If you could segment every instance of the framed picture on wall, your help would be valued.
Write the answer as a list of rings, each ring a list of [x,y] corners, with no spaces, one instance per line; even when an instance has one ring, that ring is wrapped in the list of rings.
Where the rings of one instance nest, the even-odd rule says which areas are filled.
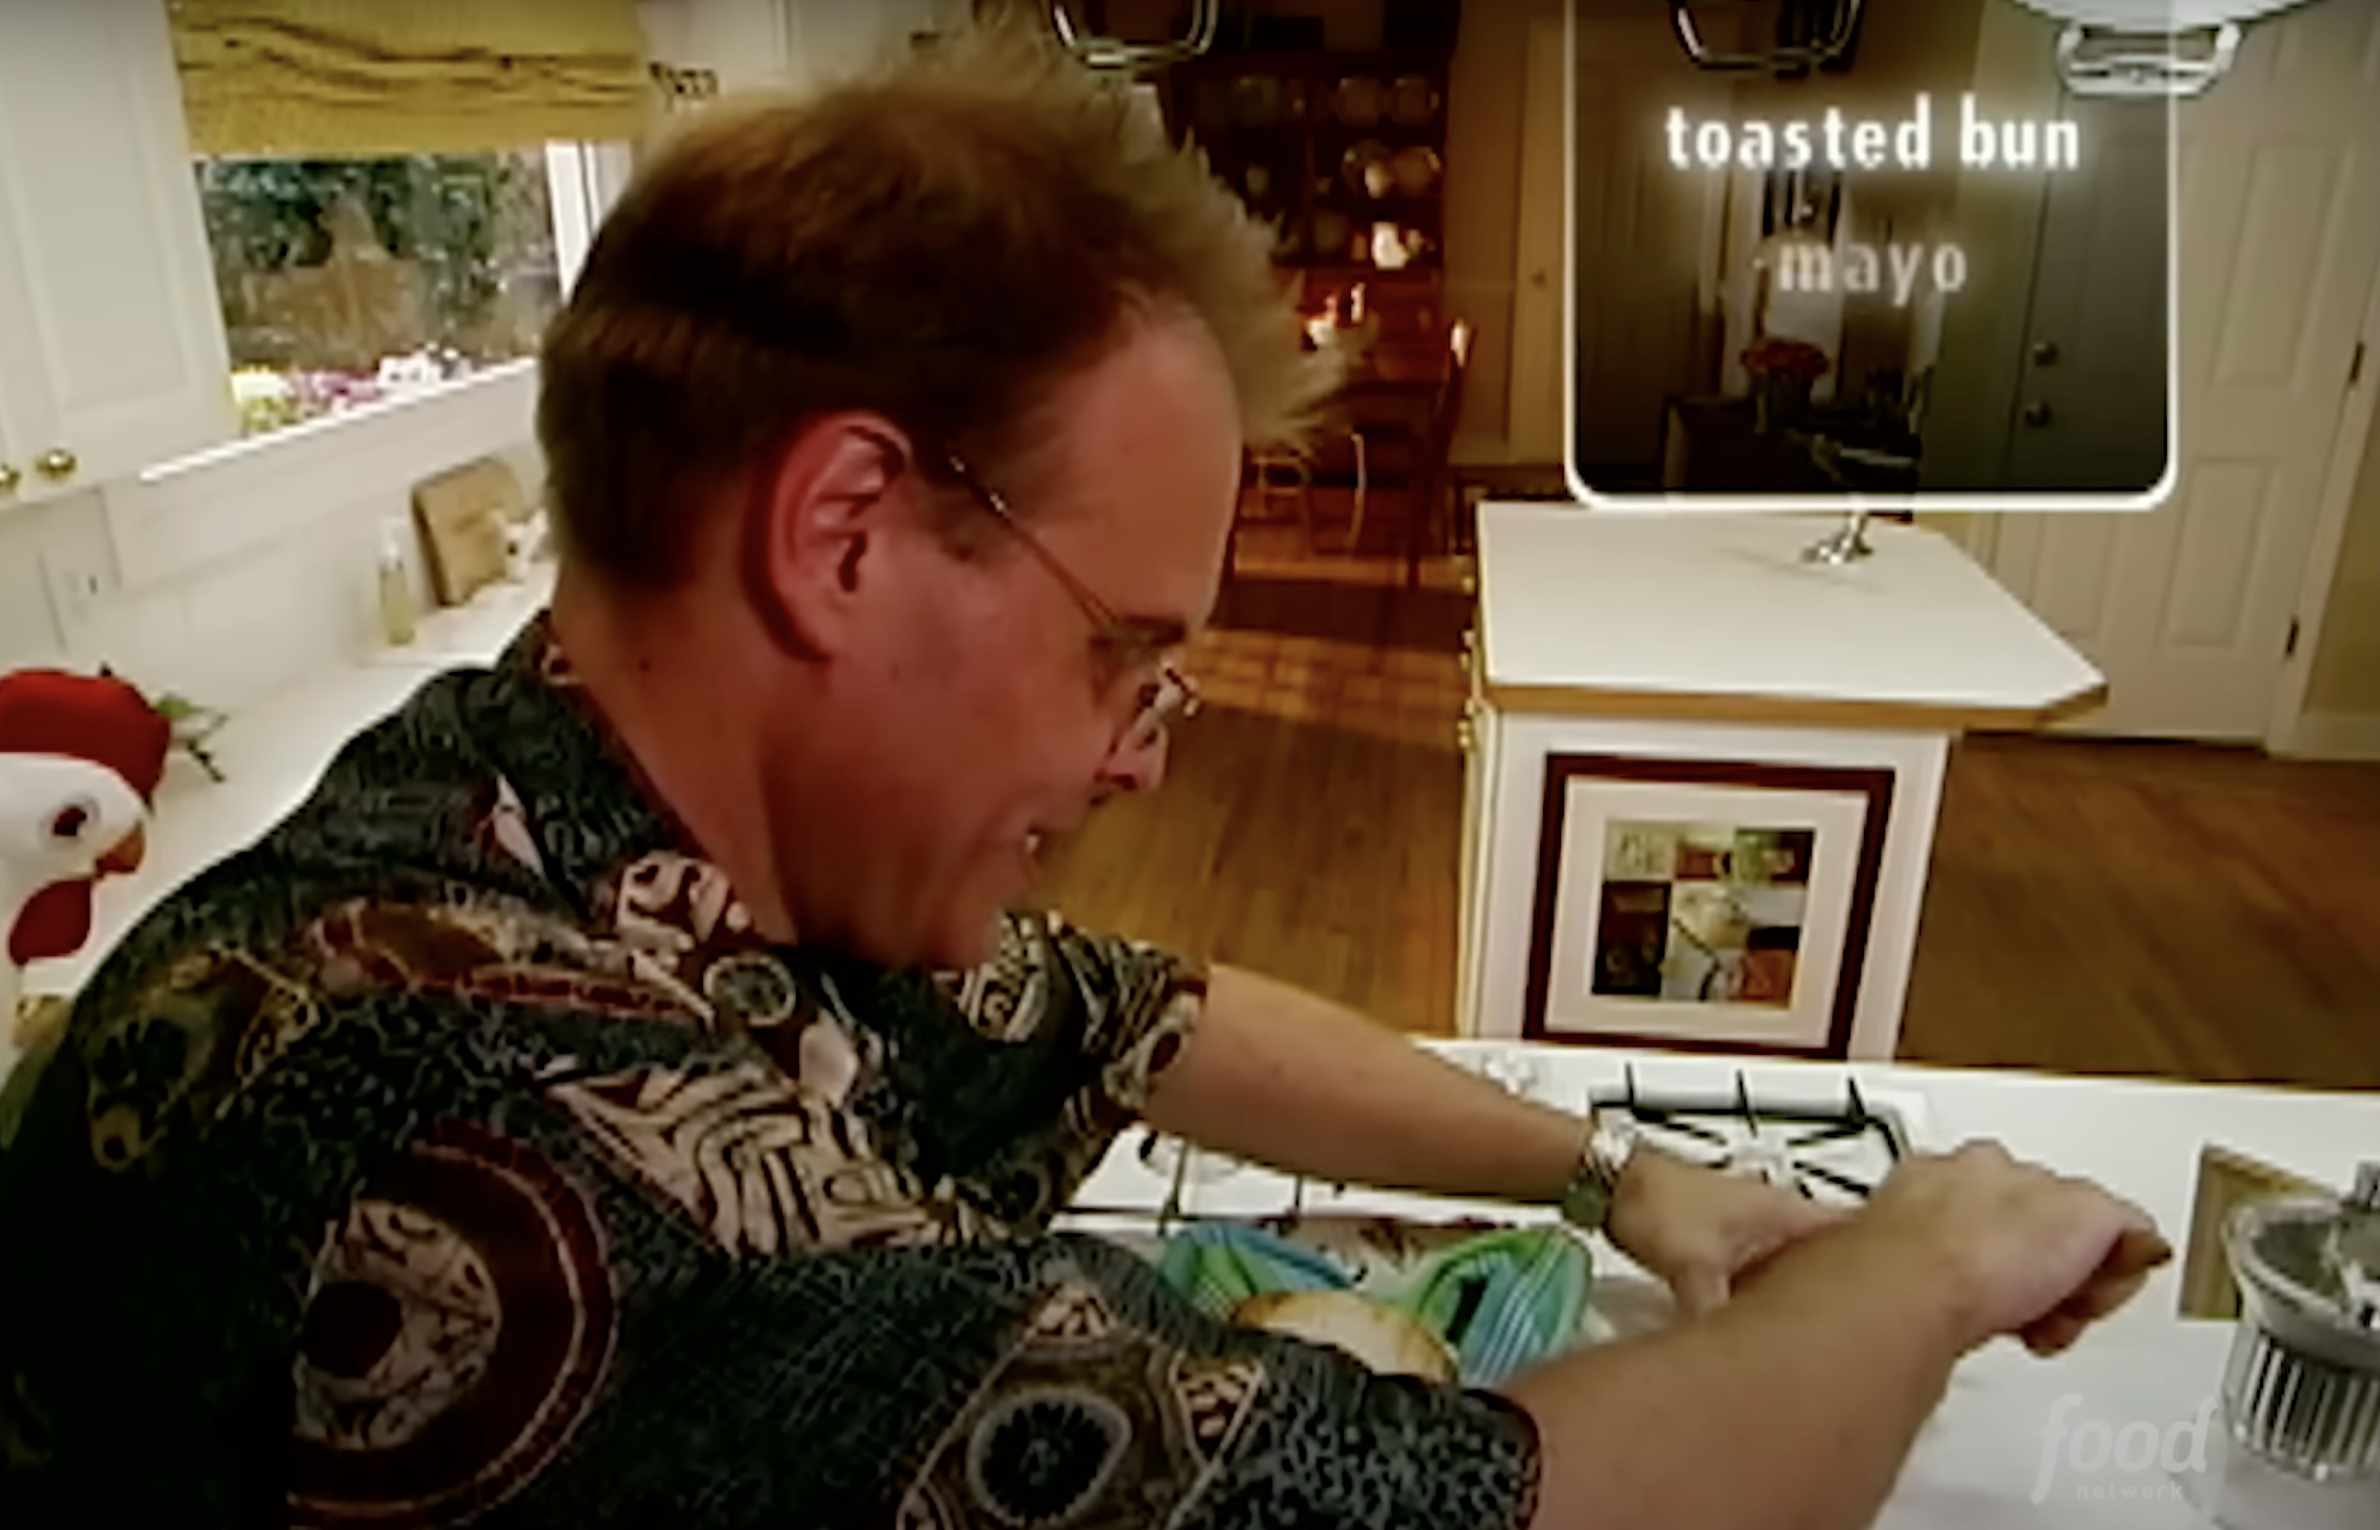
[[[1848,1056],[1894,784],[1891,770],[1557,753],[1548,758],[1522,1032],[1529,1039],[1834,1058]]]

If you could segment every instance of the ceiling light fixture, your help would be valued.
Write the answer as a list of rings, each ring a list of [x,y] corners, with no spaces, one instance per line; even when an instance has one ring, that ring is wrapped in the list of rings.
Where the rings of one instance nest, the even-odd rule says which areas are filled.
[[[1065,0],[1051,0],[1050,13],[1053,27],[1060,41],[1091,69],[1137,75],[1153,72],[1206,54],[1214,42],[1220,10],[1219,0],[1194,0],[1188,34],[1172,42],[1155,44],[1133,43],[1113,38],[1085,36],[1077,31]]]
[[[1765,53],[1728,54],[1711,50],[1694,19],[1692,0],[1671,0],[1673,27],[1682,48],[1699,68],[1718,71],[1757,71],[1788,75],[1805,73],[1835,61],[1848,51],[1858,32],[1865,0],[1786,0],[1786,20],[1803,22],[1801,29],[1814,34],[1811,41],[1781,45]],[[1809,24],[1814,21],[1829,23],[1821,30]]]
[[[2300,0],[2017,0],[2030,9],[2066,24],[2057,44],[2056,58],[2061,77],[2076,95],[2106,98],[2189,98],[2202,94],[2229,71],[2236,59],[2244,24],[2304,2]]]

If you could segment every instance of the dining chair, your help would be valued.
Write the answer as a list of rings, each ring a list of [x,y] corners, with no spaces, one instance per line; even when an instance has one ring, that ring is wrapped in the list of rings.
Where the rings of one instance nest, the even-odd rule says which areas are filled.
[[[1406,530],[1407,589],[1417,588],[1422,546],[1434,518],[1446,511],[1451,536],[1454,513],[1448,511],[1449,462],[1464,403],[1474,328],[1468,320],[1458,319],[1448,328],[1444,380],[1431,416],[1420,486]]]
[[[1415,382],[1427,390],[1416,403],[1401,404],[1378,419],[1358,419],[1364,439],[1360,460],[1368,458],[1358,480],[1366,490],[1391,482],[1408,491],[1398,527],[1397,548],[1405,556],[1407,587],[1418,585],[1421,549],[1451,487],[1449,460],[1464,401],[1475,325],[1458,318],[1433,338],[1430,356],[1413,357],[1401,387],[1409,399]],[[1360,543],[1363,499],[1359,493],[1354,539]]]
[[[1313,511],[1313,470],[1308,454],[1302,450],[1281,447],[1254,450],[1249,454],[1257,503],[1268,512],[1276,499],[1285,494],[1294,498],[1298,513],[1303,551],[1311,557],[1316,547]],[[1288,481],[1285,488],[1279,480],[1284,475]]]

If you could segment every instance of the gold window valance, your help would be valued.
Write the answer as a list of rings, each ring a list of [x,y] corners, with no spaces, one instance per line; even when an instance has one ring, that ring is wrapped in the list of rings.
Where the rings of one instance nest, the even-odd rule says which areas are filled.
[[[196,153],[221,156],[366,157],[517,149],[553,140],[633,140],[645,135],[656,98],[633,0],[170,0],[169,8],[188,124]]]

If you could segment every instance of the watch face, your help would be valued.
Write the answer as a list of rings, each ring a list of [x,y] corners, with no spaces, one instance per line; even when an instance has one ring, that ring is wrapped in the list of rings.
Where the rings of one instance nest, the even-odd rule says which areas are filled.
[[[1564,1220],[1583,1230],[1599,1231],[1607,1220],[1612,1196],[1594,1174],[1582,1166],[1582,1171],[1573,1181],[1565,1193],[1561,1209]]]
[[[1616,1187],[1638,1142],[1633,1125],[1599,1109],[1590,1115],[1589,1133],[1571,1183],[1563,1196],[1562,1216],[1574,1225],[1589,1230],[1599,1230],[1607,1221]]]

